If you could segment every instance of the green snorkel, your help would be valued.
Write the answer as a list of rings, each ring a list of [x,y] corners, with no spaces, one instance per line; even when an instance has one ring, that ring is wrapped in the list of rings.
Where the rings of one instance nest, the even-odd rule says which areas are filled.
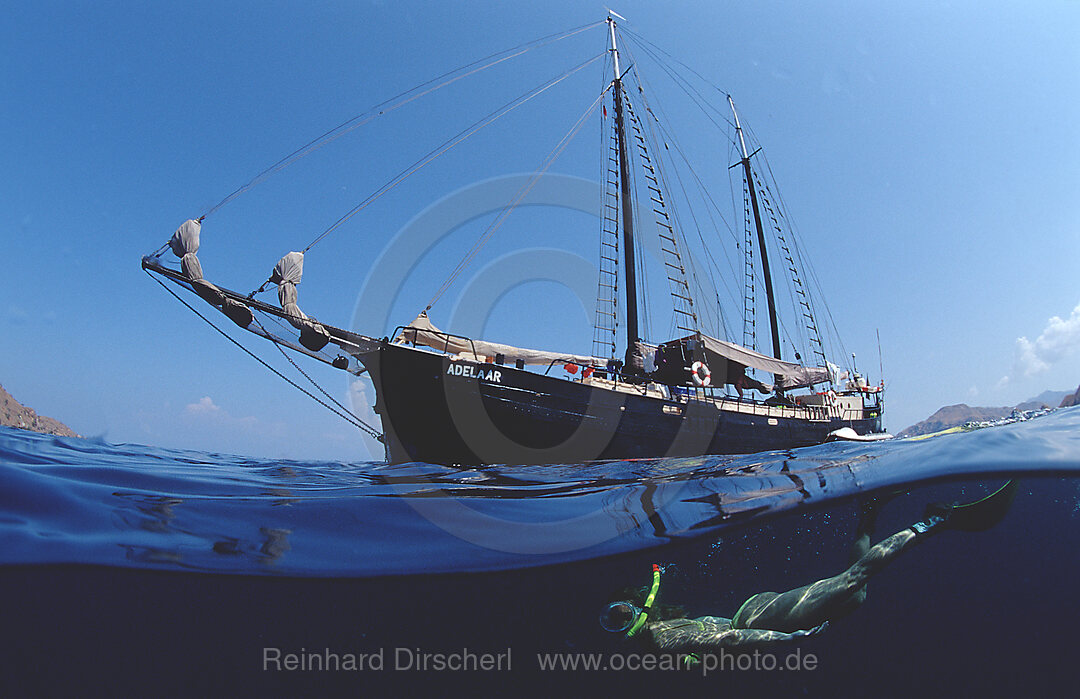
[[[660,585],[661,570],[658,564],[653,564],[653,582],[649,593],[641,610],[633,624],[626,633],[627,638],[634,636],[645,624],[652,607]]]

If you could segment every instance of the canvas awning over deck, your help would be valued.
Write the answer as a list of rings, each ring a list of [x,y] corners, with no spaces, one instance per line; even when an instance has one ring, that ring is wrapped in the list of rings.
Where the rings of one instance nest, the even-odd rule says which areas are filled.
[[[482,362],[484,358],[502,355],[508,364],[521,360],[530,365],[546,365],[556,362],[568,362],[596,366],[605,366],[606,360],[589,356],[524,348],[481,340],[473,340],[444,333],[431,322],[425,310],[410,325],[399,333],[394,341],[404,341],[472,358]]]

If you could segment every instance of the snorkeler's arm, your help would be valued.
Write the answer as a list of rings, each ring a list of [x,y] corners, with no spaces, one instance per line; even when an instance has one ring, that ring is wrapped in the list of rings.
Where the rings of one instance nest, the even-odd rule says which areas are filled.
[[[702,639],[706,641],[700,646],[703,650],[725,648],[749,648],[793,641],[801,638],[819,634],[827,628],[828,622],[808,630],[801,630],[790,633],[761,629],[733,629],[727,632],[720,634],[713,639]]]
[[[650,630],[655,644],[659,649],[682,652],[708,651],[724,648],[748,648],[792,641],[804,637],[818,634],[827,628],[828,622],[809,630],[801,630],[789,633],[763,629],[731,629],[729,620],[716,617],[703,617],[695,620],[683,619],[650,624]]]

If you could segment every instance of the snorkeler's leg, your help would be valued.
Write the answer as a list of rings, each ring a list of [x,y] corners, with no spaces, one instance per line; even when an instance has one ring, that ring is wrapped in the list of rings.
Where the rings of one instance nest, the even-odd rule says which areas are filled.
[[[1008,510],[1016,491],[1016,481],[1011,481],[990,495],[976,502],[964,505],[934,505],[928,508],[924,519],[871,547],[843,573],[784,593],[761,593],[747,600],[732,619],[732,628],[756,628],[790,632],[794,630],[814,628],[824,622],[845,616],[859,606],[865,597],[865,586],[870,578],[880,572],[903,551],[933,534],[946,529],[973,531],[985,530],[1000,521]]]
[[[870,497],[860,503],[858,520],[856,528],[856,537],[850,549],[848,563],[850,567],[868,553],[871,547],[871,539],[876,523],[877,515],[881,506],[891,498],[881,499],[877,497]],[[865,584],[854,593],[850,605],[857,606],[865,600],[867,592]]]
[[[859,513],[855,532],[856,536],[849,553],[849,565],[857,561],[868,552],[870,545],[870,538],[873,533],[880,504],[876,498],[867,498],[859,504]]]
[[[858,515],[856,527],[856,539],[852,547],[849,559],[849,566],[866,554],[870,547],[870,541],[876,527],[877,517],[883,507],[897,497],[906,494],[907,490],[898,489],[889,491],[880,491],[859,501],[858,508]]]
[[[843,617],[856,609],[865,598],[865,586],[870,577],[879,572],[902,552],[937,528],[933,522],[919,522],[924,526],[922,534],[911,528],[896,533],[871,548],[843,573],[784,593],[763,593],[748,599],[732,621],[732,627],[770,629],[787,632],[815,627],[827,621]]]

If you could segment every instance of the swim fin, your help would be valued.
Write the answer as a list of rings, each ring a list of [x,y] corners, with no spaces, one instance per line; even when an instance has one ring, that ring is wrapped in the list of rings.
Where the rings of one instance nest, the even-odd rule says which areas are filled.
[[[936,503],[926,506],[926,517],[939,517],[943,519],[941,523],[942,528],[971,532],[988,530],[1001,521],[1007,513],[1016,494],[1017,484],[1016,480],[1010,480],[1000,488],[986,497],[971,503],[955,505]]]

